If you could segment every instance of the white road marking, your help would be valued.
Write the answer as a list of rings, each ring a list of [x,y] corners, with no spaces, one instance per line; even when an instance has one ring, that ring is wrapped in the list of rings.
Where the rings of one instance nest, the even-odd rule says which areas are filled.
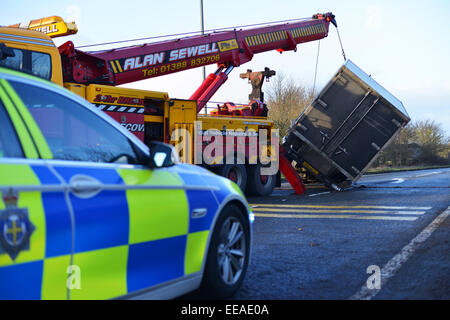
[[[321,192],[323,193],[318,193],[310,195],[308,196],[310,197],[314,197],[315,196],[327,194],[332,193],[330,192]]]
[[[405,180],[401,178],[396,178],[390,183],[396,183],[394,184],[403,183]]]
[[[431,175],[440,173],[438,172],[433,172],[424,174],[418,175],[414,176],[416,177],[422,177]]]
[[[426,241],[439,226],[450,214],[450,206],[437,217],[419,234],[395,256],[381,269],[381,288],[383,288],[389,279],[392,278],[401,267],[412,255],[418,247],[420,245]],[[365,283],[358,292],[349,298],[351,300],[369,300],[379,293],[382,289],[368,289]]]

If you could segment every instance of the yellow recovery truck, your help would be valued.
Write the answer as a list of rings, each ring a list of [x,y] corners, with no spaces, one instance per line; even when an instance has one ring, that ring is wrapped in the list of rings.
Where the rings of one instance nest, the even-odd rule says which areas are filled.
[[[175,145],[182,161],[202,165],[236,182],[249,195],[268,195],[279,181],[280,174],[277,166],[274,172],[264,173],[264,164],[278,163],[278,140],[274,149],[272,142],[277,139],[272,121],[267,119],[267,109],[264,103],[255,99],[247,105],[237,105],[226,103],[206,115],[200,115],[199,112],[224,82],[233,68],[251,60],[254,54],[274,50],[280,51],[295,50],[297,44],[321,39],[327,36],[330,21],[335,25],[334,16],[330,13],[299,21],[244,30],[233,30],[104,51],[88,52],[78,51],[70,40],[57,48],[51,38],[69,35],[78,32],[75,23],[68,23],[56,16],[0,28],[0,46],[11,49],[14,53],[0,60],[0,65],[31,73],[65,87],[84,98],[108,114],[146,143],[156,140]],[[169,97],[168,93],[115,87],[118,85],[203,66],[217,63],[217,71],[209,75],[189,100],[175,99]],[[283,172],[291,183],[289,172]],[[281,170],[286,170],[281,160]]]

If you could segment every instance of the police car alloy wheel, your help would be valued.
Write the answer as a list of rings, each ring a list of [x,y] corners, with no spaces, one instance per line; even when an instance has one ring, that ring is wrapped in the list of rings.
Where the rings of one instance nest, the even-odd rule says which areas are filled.
[[[220,243],[218,247],[217,257],[220,270],[220,275],[222,279],[226,284],[231,285],[235,284],[239,279],[242,273],[244,265],[246,252],[247,249],[243,235],[243,226],[237,218],[230,215],[222,225],[222,228],[220,232]]]
[[[205,298],[224,298],[232,296],[238,290],[241,285],[246,272],[249,260],[250,246],[250,235],[248,219],[245,219],[240,209],[236,205],[232,204],[225,207],[215,226],[211,241],[207,259],[205,272],[201,290]]]

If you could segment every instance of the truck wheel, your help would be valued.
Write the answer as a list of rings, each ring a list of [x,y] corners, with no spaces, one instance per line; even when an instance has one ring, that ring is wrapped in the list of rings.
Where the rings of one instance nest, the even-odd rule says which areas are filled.
[[[204,274],[199,293],[207,298],[221,299],[233,296],[240,287],[246,272],[249,261],[250,249],[250,228],[248,220],[244,216],[239,208],[232,204],[225,207],[220,215],[216,224],[212,235],[207,257]]]
[[[247,172],[245,166],[241,164],[226,164],[222,166],[221,170],[219,170],[219,174],[225,177],[234,182],[239,186],[243,193],[245,191],[247,187]]]
[[[248,172],[247,191],[248,195],[257,196],[266,196],[270,194],[273,190],[275,186],[276,182],[276,175],[261,175],[262,164],[259,164],[248,166]]]

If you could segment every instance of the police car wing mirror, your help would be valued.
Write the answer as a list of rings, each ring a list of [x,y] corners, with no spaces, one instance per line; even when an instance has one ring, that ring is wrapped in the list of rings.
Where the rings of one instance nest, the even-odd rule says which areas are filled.
[[[174,165],[178,162],[178,158],[174,147],[170,145],[155,141],[150,143],[149,147],[150,151],[150,164],[149,162],[150,167],[154,168],[169,167]]]

